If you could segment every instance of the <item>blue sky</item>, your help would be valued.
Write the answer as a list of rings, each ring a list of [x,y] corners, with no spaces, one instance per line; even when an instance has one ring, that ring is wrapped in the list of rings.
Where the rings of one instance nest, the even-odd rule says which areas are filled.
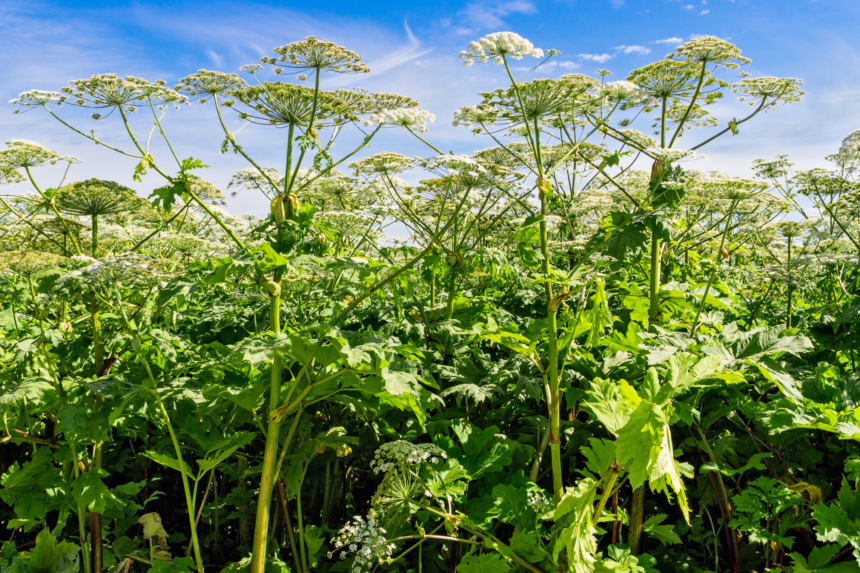
[[[477,103],[476,92],[500,87],[505,79],[500,69],[488,64],[465,68],[456,56],[469,42],[493,31],[515,31],[542,48],[561,49],[557,67],[547,71],[556,75],[570,71],[592,74],[597,68],[608,68],[620,80],[631,70],[661,58],[675,47],[673,39],[712,34],[737,44],[754,63],[747,69],[754,75],[792,76],[804,79],[805,100],[752,120],[736,137],[726,137],[707,148],[708,159],[695,167],[747,175],[751,160],[786,152],[800,167],[827,166],[822,157],[837,150],[843,137],[860,127],[860,53],[855,26],[860,19],[860,2],[853,0],[533,0],[402,2],[329,2],[308,7],[307,2],[137,2],[119,6],[112,2],[7,2],[0,4],[0,102],[32,88],[57,90],[69,80],[107,72],[173,81],[200,68],[231,72],[268,54],[271,48],[312,35],[334,41],[361,54],[374,72],[366,76],[335,77],[327,80],[327,87],[355,87],[410,95],[438,117],[427,137],[443,150],[466,153],[492,144],[450,124],[456,107]],[[0,142],[12,138],[30,139],[85,160],[70,173],[73,179],[96,177],[118,180],[145,193],[162,183],[152,174],[141,183],[132,183],[133,162],[88,143],[39,110],[15,116],[11,105],[0,111]],[[246,166],[238,156],[218,156],[221,137],[212,107],[196,106],[169,115],[166,126],[181,155],[198,157],[211,167],[200,175],[224,189],[232,173]],[[245,129],[241,143],[266,165],[281,165],[283,133],[267,127]],[[374,140],[371,153],[385,150],[428,155],[428,150],[403,130],[387,130]],[[125,143],[118,125],[110,121],[93,124],[75,110],[63,109],[76,126],[93,129],[105,140]],[[265,203],[251,196],[230,200],[231,212],[264,212]],[[47,186],[54,184],[57,170],[48,167],[37,173]],[[18,185],[3,191],[25,191]]]

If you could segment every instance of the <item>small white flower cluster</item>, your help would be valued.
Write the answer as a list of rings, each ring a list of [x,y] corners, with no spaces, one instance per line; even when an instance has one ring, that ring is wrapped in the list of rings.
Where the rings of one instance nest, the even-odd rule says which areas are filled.
[[[528,507],[535,511],[539,516],[542,515],[554,507],[553,501],[542,493],[534,491],[530,491],[527,495],[527,503]]]
[[[454,192],[448,197],[448,201],[452,206],[456,206],[462,204],[465,209],[471,209],[482,205],[488,201],[487,197],[476,190],[472,189],[473,190]]]
[[[457,127],[459,126],[472,127],[479,124],[490,125],[494,124],[499,119],[500,111],[494,107],[480,106],[469,106],[460,108],[454,112],[454,117],[453,126]]]
[[[88,266],[92,264],[97,263],[97,259],[87,255],[73,255],[70,259],[74,266],[79,268]]]
[[[601,94],[606,97],[611,101],[623,101],[630,105],[635,105],[647,103],[651,98],[647,91],[630,81],[622,80],[621,81],[609,82],[598,88]]]
[[[839,166],[846,169],[851,169],[860,167],[860,128],[850,134],[844,139],[840,148],[836,155],[836,161]]]
[[[54,91],[37,90],[35,89],[20,93],[18,97],[11,100],[7,103],[14,105],[21,105],[26,107],[40,105],[45,105],[53,103],[57,103],[61,104],[64,97],[62,93]]]
[[[340,558],[344,559],[353,554],[353,563],[351,569],[353,573],[369,570],[376,564],[382,565],[388,562],[396,548],[395,544],[388,542],[385,536],[387,530],[377,526],[374,515],[368,515],[366,519],[360,516],[355,516],[352,522],[348,522],[340,531],[333,543],[336,549],[343,549]]]
[[[283,187],[283,178],[276,168],[266,167],[262,168],[263,173],[255,167],[251,167],[242,169],[233,175],[227,189],[235,188],[231,196],[236,196],[238,190],[243,189],[259,190],[268,195],[280,193]],[[272,187],[273,182],[277,187]]]
[[[21,168],[30,168],[47,165],[54,165],[62,161],[72,164],[81,163],[81,159],[71,156],[63,156],[52,150],[48,149],[34,141],[18,139],[11,139],[6,142],[6,149],[0,150],[0,166],[16,169]]]
[[[372,222],[375,218],[371,213],[364,211],[321,211],[314,214],[314,220],[318,222],[324,222],[332,229],[343,235],[347,235],[357,232],[367,227],[368,223]]]
[[[413,444],[404,440],[398,440],[384,444],[376,451],[374,459],[371,463],[374,473],[384,473],[397,464],[413,465],[427,463],[435,464],[441,459],[447,459],[447,454],[440,448],[433,444]]]
[[[534,47],[532,43],[513,32],[495,32],[469,44],[468,50],[461,51],[459,55],[460,59],[465,59],[464,65],[469,66],[473,65],[475,61],[486,62],[492,59],[495,64],[500,65],[504,63],[504,57],[510,57],[519,60],[526,56],[540,58],[544,57],[544,51]]]
[[[701,159],[707,159],[707,155],[698,155],[695,151],[689,150],[670,148],[652,147],[647,150],[648,155],[659,157],[665,162],[671,163],[674,162]]]
[[[367,127],[374,125],[389,125],[402,127],[416,130],[424,133],[427,129],[427,123],[432,123],[435,119],[435,115],[427,111],[414,108],[400,108],[392,110],[382,110],[375,113],[368,118],[364,124]]]
[[[473,157],[466,155],[439,155],[428,159],[424,166],[427,170],[444,174],[457,174],[464,171],[478,172],[483,173],[487,170]]]
[[[173,277],[158,270],[155,266],[156,260],[136,253],[125,253],[119,256],[96,260],[87,266],[73,271],[61,278],[59,282],[64,283],[77,283],[81,284],[102,283],[110,284],[123,282],[128,283],[155,282]],[[73,259],[79,264],[88,262],[89,257],[80,256]]]

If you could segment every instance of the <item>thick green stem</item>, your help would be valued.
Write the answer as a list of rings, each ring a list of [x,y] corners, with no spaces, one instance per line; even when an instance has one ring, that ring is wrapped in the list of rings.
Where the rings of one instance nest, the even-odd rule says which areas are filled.
[[[85,526],[86,520],[86,509],[79,503],[77,503],[77,514],[83,561],[85,570],[85,573],[91,573],[92,569],[91,564]],[[80,471],[78,458],[74,445],[70,445],[73,461],[73,465],[75,480],[80,476]]]
[[[46,337],[44,327],[44,323],[41,310],[38,304],[38,300],[37,298],[32,280],[32,273],[27,275],[28,280],[29,288],[33,302],[34,308],[34,313],[37,318],[40,330],[41,335],[41,339],[43,342],[47,340]]]
[[[92,573],[100,573],[103,569],[103,553],[102,530],[102,523],[101,514],[93,512],[89,512],[90,530],[90,537],[91,569]]]
[[[91,256],[97,259],[99,255],[99,247],[98,234],[99,230],[98,225],[98,218],[96,214],[91,217],[92,246]]]
[[[793,292],[791,266],[791,255],[792,237],[788,237],[787,248],[787,256],[788,274],[789,278],[787,290],[787,327],[791,329],[792,321],[792,296]]]
[[[598,524],[605,506],[613,492],[614,486],[620,472],[620,468],[617,464],[612,467],[608,480],[605,486],[597,507],[595,510],[592,522],[594,525]]]
[[[656,333],[656,324],[660,318],[660,303],[659,296],[661,288],[660,280],[661,252],[661,239],[654,233],[651,243],[651,262],[649,292],[649,332]]]
[[[104,365],[104,353],[102,337],[102,330],[101,326],[99,305],[94,290],[90,290],[90,308],[93,333],[93,351],[96,374],[100,374]]]
[[[652,232],[650,257],[649,306],[649,332],[656,333],[656,324],[660,319],[660,302],[659,298],[661,287],[660,274],[662,241],[655,232]],[[634,555],[638,553],[644,515],[644,499],[645,495],[644,484],[633,491],[632,503],[629,518],[629,527],[628,542]],[[662,161],[658,158],[652,171],[651,189],[656,191],[662,180]],[[661,128],[661,137],[664,137],[665,130]]]
[[[281,423],[269,417],[258,500],[252,551],[251,573],[264,573],[270,515],[271,500],[277,469],[277,461]],[[272,361],[270,387],[269,407],[273,413],[280,405],[281,367],[279,355],[275,350]],[[271,296],[270,305],[270,316],[271,330],[276,333],[280,332],[280,296]]]
[[[287,195],[288,190],[291,186],[292,161],[292,157],[294,138],[294,125],[290,123],[288,130],[288,141],[286,153],[286,162],[285,169],[284,188],[283,193]]]
[[[309,565],[304,534],[304,526],[301,493],[301,484],[303,483],[305,474],[303,473],[301,481],[299,483],[299,491],[296,497],[296,505],[298,525],[298,534],[299,538],[298,542],[300,554],[300,561],[302,565],[302,573],[309,573]],[[307,463],[305,466],[305,473],[307,470]]]
[[[563,495],[563,477],[561,460],[560,419],[560,390],[558,364],[557,318],[557,304],[554,300],[552,287],[550,281],[548,238],[546,219],[548,214],[548,201],[547,194],[550,188],[549,182],[545,182],[541,176],[539,186],[542,218],[540,224],[541,251],[543,256],[542,266],[547,307],[548,329],[548,366],[547,371],[549,391],[548,399],[550,432],[549,440],[552,468],[554,498],[557,504]]]
[[[445,317],[446,321],[450,321],[452,319],[454,310],[454,303],[456,295],[457,277],[457,269],[453,267],[450,271],[447,289],[447,297],[448,297],[446,306]],[[446,334],[444,338],[444,345],[447,350],[447,344],[450,337]]]
[[[631,554],[636,555],[639,553],[644,513],[644,504],[645,492],[644,485],[640,485],[633,493],[629,521],[628,543],[631,548]]]

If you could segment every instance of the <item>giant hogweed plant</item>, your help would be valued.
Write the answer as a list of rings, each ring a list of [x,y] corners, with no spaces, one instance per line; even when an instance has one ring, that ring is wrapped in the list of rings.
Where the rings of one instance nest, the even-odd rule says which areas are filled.
[[[758,163],[760,180],[690,170],[698,150],[718,137],[742,135],[752,117],[800,99],[799,79],[752,78],[737,69],[750,62],[730,43],[704,36],[615,83],[606,72],[527,81],[513,77],[511,60],[555,57],[513,33],[497,33],[473,43],[461,55],[468,65],[492,61],[504,69],[510,86],[481,94],[479,104],[457,110],[454,124],[468,126],[492,145],[467,157],[441,154],[426,130],[435,117],[406,96],[320,88],[322,73],[367,73],[359,55],[315,37],[283,46],[238,75],[202,70],[170,89],[165,82],[105,74],[71,83],[59,92],[28,91],[13,101],[25,109],[43,108],[60,123],[98,145],[136,160],[135,180],[154,172],[163,182],[146,203],[116,183],[92,180],[41,188],[30,171],[39,165],[76,162],[31,142],[11,141],[0,155],[2,183],[31,182],[36,194],[3,197],[3,353],[4,469],[1,495],[21,552],[8,543],[4,569],[145,569],[312,570],[610,571],[741,570],[794,564],[795,570],[856,570],[847,553],[857,544],[848,484],[831,505],[828,468],[851,473],[850,450],[823,436],[854,439],[853,374],[857,236],[853,221],[857,138],[850,135],[834,158],[838,170],[791,175],[785,159]],[[167,137],[166,112],[193,101],[210,102],[225,138],[221,149],[249,163],[229,183],[234,193],[262,192],[272,204],[267,219],[233,217],[219,207],[223,193],[191,172],[206,168]],[[353,160],[385,127],[405,128],[435,153],[426,159],[382,151]],[[241,143],[269,128],[286,130],[283,167],[262,166]],[[60,114],[62,104],[93,109],[93,121],[121,121],[129,143],[107,142]],[[716,118],[708,110],[731,92],[752,109],[744,116]],[[333,145],[348,128],[362,130],[359,145],[336,157]],[[411,231],[406,244],[383,235],[395,221]],[[693,145],[685,145],[699,127],[716,129]],[[408,171],[420,171],[416,187],[399,177]],[[779,220],[796,208],[806,222]],[[813,198],[817,219],[797,195]]]

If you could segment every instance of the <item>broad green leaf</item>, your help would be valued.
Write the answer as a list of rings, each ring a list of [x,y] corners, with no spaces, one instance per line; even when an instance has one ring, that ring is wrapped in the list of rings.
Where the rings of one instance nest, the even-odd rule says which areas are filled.
[[[821,547],[815,547],[807,557],[799,553],[790,553],[789,555],[794,562],[794,573],[856,573],[860,572],[860,566],[856,560],[848,561],[832,564],[832,559],[839,553],[841,549],[839,545],[834,544]]]
[[[711,356],[707,356],[701,359],[697,359],[694,355],[687,353],[680,353],[672,356],[669,360],[669,373],[668,382],[674,390],[672,395],[678,395],[695,385],[695,383],[700,381],[713,375],[720,366],[720,361],[717,357]]]
[[[636,354],[641,354],[643,350],[639,347],[643,340],[638,334],[642,329],[637,322],[629,322],[626,335],[622,335],[618,329],[601,339],[600,344],[607,347],[610,352],[624,351]]]
[[[36,448],[31,460],[24,462],[22,466],[17,462],[13,462],[0,479],[0,499],[10,506],[14,507],[16,517],[31,521],[33,525],[40,523],[50,510],[59,510],[65,503],[65,496],[69,493],[61,472],[53,463],[53,455],[49,447]]]
[[[608,306],[607,299],[605,293],[604,281],[601,280],[596,282],[596,292],[591,298],[593,304],[592,308],[586,311],[586,321],[592,325],[586,343],[590,347],[595,348],[599,345],[606,329],[612,326],[613,318]]]
[[[562,529],[553,548],[553,559],[557,559],[562,550],[567,550],[568,563],[575,573],[589,573],[593,571],[596,560],[597,544],[597,530],[591,522],[593,511],[592,500],[596,487],[596,481],[590,478],[580,479],[575,488],[568,488],[555,511],[554,519],[558,520],[563,517],[572,516],[567,518],[571,523]]]
[[[34,378],[23,379],[19,384],[4,384],[0,392],[0,406],[9,406],[26,402],[32,405],[41,405],[48,401],[55,393],[55,388],[52,382],[46,379]]]
[[[498,553],[483,553],[479,554],[472,554],[464,556],[458,565],[457,570],[462,573],[505,573],[510,570],[510,566]]]
[[[201,460],[196,460],[199,468],[197,479],[201,479],[205,473],[217,466],[231,455],[237,450],[251,443],[255,436],[252,432],[240,432],[230,437],[223,445],[219,444],[218,450],[215,456]]]
[[[657,539],[664,545],[681,543],[681,539],[674,531],[674,527],[670,525],[662,525],[663,521],[668,517],[664,514],[658,514],[650,517],[643,523],[643,532],[648,535]]]
[[[618,432],[616,443],[616,455],[619,461],[629,473],[629,479],[634,489],[642,485],[652,474],[652,470],[662,450],[664,429],[667,421],[662,409],[656,404],[643,400],[636,409],[632,412],[628,421]]]
[[[528,505],[528,490],[522,487],[518,487],[508,484],[501,484],[494,487],[492,491],[496,506],[499,510],[498,519],[505,523],[512,525],[524,531],[529,531],[534,529],[537,516],[536,512]]]
[[[316,568],[318,564],[318,560],[325,540],[322,530],[316,526],[311,525],[304,528],[304,538],[308,553],[308,560],[311,568]]]
[[[611,381],[598,378],[590,381],[590,388],[586,393],[587,400],[582,403],[606,428],[610,433],[617,434],[628,421],[632,409],[620,391],[620,386]]]
[[[23,571],[27,573],[76,573],[79,568],[79,560],[78,553],[80,549],[77,545],[64,541],[57,542],[48,529],[44,529],[36,537],[36,543],[32,551],[19,553],[17,559],[23,566]]]
[[[750,458],[745,465],[737,469],[725,468],[719,468],[716,463],[710,462],[704,463],[700,468],[701,473],[717,471],[724,475],[730,476],[742,474],[751,469],[756,469],[762,471],[767,468],[763,462],[765,458],[773,457],[771,453],[765,452],[755,454]]]
[[[177,471],[184,471],[189,478],[196,481],[197,477],[191,473],[190,469],[187,466],[187,464],[183,463],[181,468],[178,460],[168,455],[152,451],[147,451],[142,454],[159,464],[173,469]]]
[[[586,459],[586,466],[589,471],[599,478],[603,476],[607,470],[616,462],[616,445],[614,441],[605,439],[589,438],[590,447],[582,447],[580,451]]]
[[[81,473],[79,477],[72,482],[72,492],[78,504],[86,507],[92,512],[102,514],[108,507],[123,508],[124,502],[110,491],[102,481],[102,477],[106,477],[108,473],[102,469],[91,468],[88,472]]]

